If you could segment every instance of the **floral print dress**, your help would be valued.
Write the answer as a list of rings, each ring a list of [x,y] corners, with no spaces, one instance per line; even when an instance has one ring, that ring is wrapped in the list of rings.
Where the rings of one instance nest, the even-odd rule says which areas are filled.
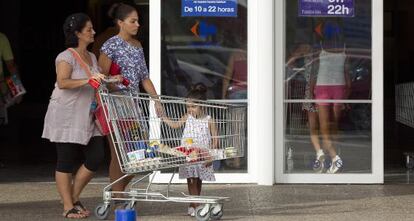
[[[209,122],[211,118],[210,116],[206,116],[202,118],[196,118],[191,115],[188,115],[187,119],[183,133],[182,140],[182,145],[184,145],[186,139],[189,138],[193,139],[194,145],[200,147],[209,148],[211,141],[211,136],[209,128]],[[215,181],[213,166],[211,165],[206,168],[205,163],[198,164],[187,166],[181,166],[179,169],[179,179],[192,178],[198,178],[205,181]]]
[[[130,85],[129,86],[134,94],[139,92],[139,82],[149,77],[148,69],[147,68],[144,55],[143,48],[134,46],[127,42],[117,35],[115,35],[104,43],[100,51],[109,57],[114,63],[118,64],[121,70],[122,75],[130,81]],[[122,84],[120,87],[123,88]]]

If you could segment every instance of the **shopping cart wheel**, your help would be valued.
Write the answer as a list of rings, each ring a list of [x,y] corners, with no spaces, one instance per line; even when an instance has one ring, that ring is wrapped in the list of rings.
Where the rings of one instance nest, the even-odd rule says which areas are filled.
[[[197,221],[208,221],[210,218],[210,211],[211,205],[209,204],[204,204],[206,205],[201,205],[196,208],[195,215]]]
[[[100,220],[104,220],[108,218],[110,207],[109,205],[102,203],[100,204],[96,207],[94,211],[95,217],[99,219]]]
[[[220,220],[223,215],[223,205],[221,204],[217,204],[213,206],[210,212],[210,218],[213,220]]]

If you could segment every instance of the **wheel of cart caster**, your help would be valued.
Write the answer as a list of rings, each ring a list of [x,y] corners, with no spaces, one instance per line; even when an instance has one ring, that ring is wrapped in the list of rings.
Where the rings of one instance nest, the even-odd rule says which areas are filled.
[[[223,206],[222,204],[218,204],[214,206],[213,206],[211,210],[210,211],[210,218],[213,220],[220,220],[223,215]]]
[[[208,221],[210,218],[210,205],[208,204],[204,204],[206,205],[201,205],[196,208],[195,213],[195,217],[197,221]]]
[[[106,205],[102,203],[100,204],[96,207],[94,211],[95,217],[99,219],[100,220],[104,220],[108,218],[109,212],[109,207],[110,209],[109,205]]]

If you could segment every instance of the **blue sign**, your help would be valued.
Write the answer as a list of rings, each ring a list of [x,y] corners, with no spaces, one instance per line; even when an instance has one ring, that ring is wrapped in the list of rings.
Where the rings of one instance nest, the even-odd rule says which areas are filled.
[[[182,0],[182,11],[181,15],[184,17],[237,17],[237,0]]]
[[[299,0],[299,16],[306,17],[354,17],[355,13],[355,7],[354,0]]]

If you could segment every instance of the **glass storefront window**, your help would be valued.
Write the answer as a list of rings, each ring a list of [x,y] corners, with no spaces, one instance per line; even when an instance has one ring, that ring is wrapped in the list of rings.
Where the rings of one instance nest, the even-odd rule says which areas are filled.
[[[208,99],[217,100],[228,100],[227,102],[247,103],[247,63],[247,0],[241,0],[237,1],[237,15],[234,17],[202,17],[182,16],[182,0],[161,0],[161,93],[165,95],[183,97],[187,95],[193,85],[200,83],[204,84],[207,88],[207,95]],[[214,163],[216,172],[232,172],[243,173],[247,172],[247,150],[244,150],[245,157],[243,158]]]
[[[285,173],[372,173],[372,168],[371,85],[372,71],[371,50],[372,46],[371,1],[367,0],[341,1],[340,5],[331,7],[343,9],[332,13],[330,4],[334,4],[339,1],[321,0],[323,1],[286,0],[286,43],[284,95],[284,130]],[[324,15],[323,8],[328,9]]]

